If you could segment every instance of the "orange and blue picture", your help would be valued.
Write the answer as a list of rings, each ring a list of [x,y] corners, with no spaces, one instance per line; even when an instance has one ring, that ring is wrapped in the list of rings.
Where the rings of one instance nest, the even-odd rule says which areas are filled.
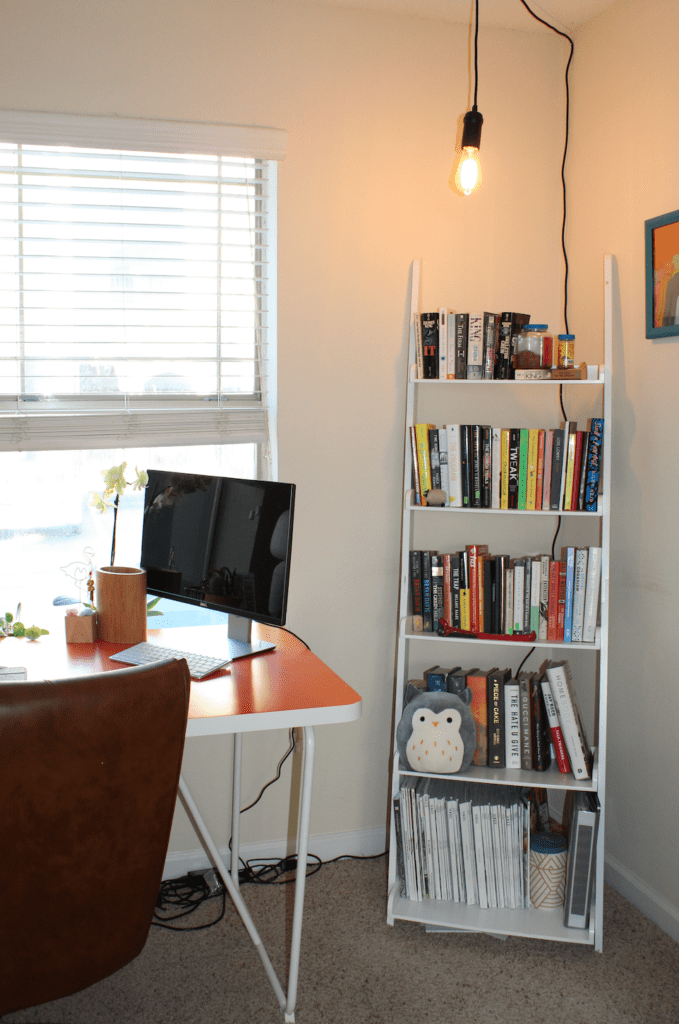
[[[653,309],[654,311],[653,326],[657,328],[679,324],[679,221],[675,221],[658,227],[653,230],[654,302]]]

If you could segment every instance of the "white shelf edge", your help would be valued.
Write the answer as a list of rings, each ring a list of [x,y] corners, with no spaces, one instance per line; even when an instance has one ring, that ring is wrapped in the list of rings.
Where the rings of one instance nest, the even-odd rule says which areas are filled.
[[[426,511],[430,513],[465,514],[488,514],[516,516],[550,516],[555,517],[559,516],[585,518],[601,518],[603,514],[603,509],[592,512],[587,511],[553,510],[534,510],[471,508],[421,505],[406,503],[406,508],[410,511]]]
[[[563,925],[563,909],[547,910],[531,908],[522,909],[496,908],[483,909],[477,905],[470,906],[450,901],[436,900],[411,901],[395,894],[389,910],[394,919],[413,921],[425,925],[441,926],[466,931],[515,936],[590,945],[594,944],[593,928],[583,929],[570,928]],[[590,918],[594,916],[592,907]]]
[[[398,776],[429,777],[452,781],[458,780],[496,785],[563,790],[583,791],[598,793],[598,760],[596,748],[594,748],[594,764],[591,780],[576,780],[571,772],[562,774],[554,761],[548,770],[542,772],[513,769],[498,769],[487,767],[471,766],[466,771],[444,775],[401,769],[396,762],[396,772]]]
[[[597,627],[597,638],[594,643],[577,642],[571,643],[551,641],[533,640],[493,640],[459,635],[441,636],[434,632],[407,632],[405,626],[402,633],[403,640],[425,640],[454,643],[468,643],[497,646],[512,647],[530,647],[556,649],[571,651],[599,651],[601,646],[599,632],[600,627]]]
[[[515,380],[492,380],[478,379],[474,380],[456,379],[451,380],[431,379],[422,379],[411,376],[411,383],[430,386],[479,386],[484,385],[489,386],[510,386],[514,387],[567,385],[572,386],[603,386],[605,382],[601,374],[596,380],[576,379],[557,379]]]

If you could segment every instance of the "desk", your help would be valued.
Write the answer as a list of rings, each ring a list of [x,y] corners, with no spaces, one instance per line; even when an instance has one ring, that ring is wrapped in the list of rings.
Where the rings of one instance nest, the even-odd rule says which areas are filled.
[[[182,776],[179,791],[198,835],[207,848],[255,946],[287,1022],[294,1022],[298,977],[306,872],[300,869],[296,880],[287,992],[282,988],[239,890],[239,823],[242,733],[300,726],[303,731],[303,765],[297,837],[298,864],[306,865],[307,859],[316,725],[346,722],[359,718],[361,711],[361,697],[293,636],[278,628],[253,624],[253,638],[275,642],[276,648],[263,654],[239,660],[204,681],[192,681],[186,738],[220,734],[234,734],[234,761],[232,803],[232,840],[231,873],[227,868],[192,795]],[[66,644],[63,625],[58,618],[49,626],[52,632],[35,643],[22,639],[6,638],[0,642],[0,664],[26,667],[29,680],[52,679],[116,670],[125,666],[108,658],[131,645],[100,642],[92,644]],[[225,626],[204,626],[149,630],[149,639],[176,649],[218,654]]]

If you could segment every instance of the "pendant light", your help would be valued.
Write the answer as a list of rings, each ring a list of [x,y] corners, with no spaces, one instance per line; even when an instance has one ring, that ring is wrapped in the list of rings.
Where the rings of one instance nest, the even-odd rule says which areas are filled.
[[[464,115],[463,131],[460,157],[450,176],[448,184],[451,189],[468,195],[477,190],[482,180],[479,152],[483,117],[477,106],[478,80],[478,12],[479,0],[475,0],[474,72],[475,79],[474,90],[474,102],[471,110]]]

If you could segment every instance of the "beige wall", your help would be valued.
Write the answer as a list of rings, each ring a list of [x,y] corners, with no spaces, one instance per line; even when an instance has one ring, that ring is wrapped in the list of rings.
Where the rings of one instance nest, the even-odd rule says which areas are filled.
[[[282,127],[290,132],[287,160],[279,168],[279,273],[280,477],[299,484],[289,625],[364,697],[364,715],[357,724],[319,729],[312,835],[381,828],[386,820],[397,597],[404,403],[406,287],[411,259],[423,260],[422,307],[526,308],[561,330],[560,181],[565,43],[553,36],[495,30],[481,33],[479,106],[485,118],[482,146],[484,187],[472,200],[459,199],[446,186],[459,119],[467,106],[467,29],[461,26],[273,0],[163,0],[60,0],[26,0],[1,7],[0,94],[7,108],[221,121]],[[678,414],[672,396],[677,346],[643,339],[643,219],[678,207],[675,64],[679,12],[672,1],[623,2],[577,34],[570,181],[571,325],[582,353],[599,362],[601,341],[601,256],[606,249],[618,254],[622,288],[622,340],[616,353],[616,450],[614,458],[614,540],[608,849],[626,870],[677,908],[676,847],[676,706],[670,645],[677,603],[677,554],[671,539],[677,502],[677,471],[671,448]],[[214,738],[188,742],[186,775],[211,824],[223,813],[230,743]],[[279,839],[287,830],[286,785],[274,785],[243,823],[245,843]],[[287,736],[246,737],[246,803],[272,775]],[[171,838],[173,851],[193,850],[198,844],[181,815]],[[643,139],[652,144],[651,181],[643,187]],[[256,62],[262,70],[253,84],[246,79]],[[215,826],[217,840],[226,842],[226,828]]]
[[[679,935],[679,879],[677,868],[679,698],[677,692],[675,643],[679,613],[679,551],[676,540],[679,481],[676,438],[679,427],[679,338],[651,341],[645,338],[644,220],[679,208],[679,132],[677,123],[679,7],[674,0],[623,0],[578,32],[574,74],[573,141],[569,173],[573,183],[568,237],[573,267],[573,326],[578,338],[599,337],[602,312],[600,257],[605,250],[615,254],[620,265],[614,353],[611,608],[607,858],[620,883],[639,881]]]
[[[3,7],[0,40],[0,95],[7,108],[220,121],[281,127],[290,131],[288,157],[280,167],[279,268],[280,478],[298,483],[298,498],[289,625],[365,698],[361,722],[319,730],[312,833],[319,834],[385,827],[394,664],[402,464],[405,356],[403,328],[409,267],[414,256],[423,258],[422,306],[537,307],[555,324],[559,309],[558,206],[558,144],[563,91],[553,62],[563,48],[551,39],[494,30],[483,35],[478,103],[486,118],[482,149],[487,183],[474,202],[457,197],[446,187],[459,119],[467,106],[467,29],[458,26],[273,0],[166,2],[135,0],[26,0]],[[211,823],[223,812],[228,741],[209,739],[188,742],[186,775]],[[285,786],[274,786],[243,823],[245,843],[279,838],[287,832]],[[246,802],[270,776],[288,738],[282,733],[246,740]],[[198,846],[184,818],[177,819],[172,841],[174,851]],[[522,191],[518,158],[530,154]],[[225,843],[226,830],[215,826],[217,840]]]

